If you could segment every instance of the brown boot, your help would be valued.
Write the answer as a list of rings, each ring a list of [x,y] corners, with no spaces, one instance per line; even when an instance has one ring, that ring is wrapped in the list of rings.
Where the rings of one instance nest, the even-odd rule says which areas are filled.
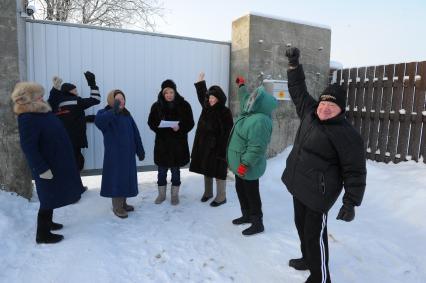
[[[112,201],[113,211],[116,216],[120,218],[127,218],[128,216],[127,212],[123,207],[124,198],[112,198]]]
[[[158,186],[158,195],[155,201],[155,204],[161,204],[166,198],[166,186]]]
[[[134,206],[127,204],[127,200],[128,199],[124,198],[123,207],[126,212],[130,212],[134,211]]]
[[[179,188],[181,187],[177,186],[172,186],[171,189],[171,204],[174,205],[178,205],[179,203]]]
[[[211,198],[213,197],[213,178],[212,178],[205,176],[204,177],[204,193],[201,199],[201,202],[205,202]]]
[[[217,193],[216,197],[213,202],[212,202],[209,204],[213,207],[217,207],[221,205],[226,203],[226,180],[216,179],[216,185]]]

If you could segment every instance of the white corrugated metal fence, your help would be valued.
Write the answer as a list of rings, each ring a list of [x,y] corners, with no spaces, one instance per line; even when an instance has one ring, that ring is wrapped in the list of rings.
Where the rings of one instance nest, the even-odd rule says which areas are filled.
[[[193,85],[200,71],[205,71],[207,85],[218,84],[227,92],[229,83],[230,43],[219,42],[139,32],[42,21],[28,21],[26,25],[27,33],[27,79],[44,85],[46,92],[46,100],[52,85],[51,78],[57,74],[66,82],[70,82],[76,85],[80,96],[88,97],[90,91],[83,74],[87,70],[94,72],[102,97],[101,104],[88,110],[86,114],[94,114],[106,105],[106,94],[111,90],[117,88],[123,90],[126,96],[127,107],[132,114],[140,130],[146,153],[146,159],[137,165],[144,166],[153,165],[154,135],[146,123],[151,105],[156,100],[162,81],[169,78],[176,82],[178,91],[192,106],[195,121],[197,122],[201,109]],[[103,155],[103,141],[101,132],[92,124],[88,124],[87,136],[88,134],[89,147],[84,153],[86,159],[85,170],[102,169]],[[189,135],[190,149],[195,133],[195,126]]]

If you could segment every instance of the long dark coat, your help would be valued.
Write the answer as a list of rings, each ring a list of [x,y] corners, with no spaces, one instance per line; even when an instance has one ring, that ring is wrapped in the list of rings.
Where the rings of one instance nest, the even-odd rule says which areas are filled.
[[[221,91],[216,92],[216,96],[219,100],[212,108],[207,101],[209,97],[205,81],[195,83],[198,99],[202,107],[202,111],[198,123],[192,150],[189,170],[196,173],[202,174],[209,177],[225,180],[227,173],[226,150],[228,138],[233,125],[233,121],[231,111],[225,105],[227,99],[224,93]]]
[[[366,182],[366,162],[363,141],[360,135],[346,119],[344,113],[325,121],[320,121],[316,113],[318,102],[313,99],[307,91],[303,69],[301,65],[296,69],[288,71],[288,79],[289,91],[296,108],[297,113],[301,120],[292,151],[287,159],[287,164],[282,176],[282,180],[291,194],[310,209],[321,212],[327,212],[335,202],[344,187],[345,191],[343,202],[355,206],[360,205],[364,194]]]
[[[44,209],[53,209],[65,206],[74,203],[79,200],[82,192],[84,191],[74,157],[73,149],[67,133],[61,122],[51,111],[47,113],[23,113],[18,116],[18,121],[21,147],[25,155],[35,181],[37,193],[40,201],[40,207]],[[39,175],[50,169],[52,171],[53,179],[42,179]]]
[[[95,125],[102,131],[104,138],[104,148],[105,146],[102,177],[101,192],[101,196],[108,197],[135,197],[138,193],[137,173],[136,162],[136,155],[141,156],[145,155],[139,131],[132,117],[129,112],[119,114],[115,114],[108,105],[106,108],[98,111],[95,120]]]
[[[166,102],[161,91],[158,95],[158,100],[152,105],[148,120],[148,124],[151,130],[155,132],[154,163],[158,166],[169,167],[182,167],[189,163],[189,159],[188,132],[190,132],[194,126],[194,123],[192,111],[190,104],[181,96],[176,91],[174,101],[171,103]],[[174,121],[179,121],[179,125],[180,129],[176,132],[170,128],[158,128],[161,120]]]

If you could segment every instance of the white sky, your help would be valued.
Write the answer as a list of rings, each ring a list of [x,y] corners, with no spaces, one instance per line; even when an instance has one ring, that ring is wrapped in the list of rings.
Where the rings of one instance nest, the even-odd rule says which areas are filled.
[[[177,35],[225,41],[231,41],[231,33],[232,21],[246,14],[250,11],[298,20],[307,21],[329,26],[332,30],[331,59],[341,62],[346,67],[384,64],[426,60],[426,0],[420,0],[359,0],[355,1],[321,0],[265,0],[261,1],[247,0],[218,0],[212,1],[180,0],[162,0],[165,10],[165,21],[158,21],[158,32]]]

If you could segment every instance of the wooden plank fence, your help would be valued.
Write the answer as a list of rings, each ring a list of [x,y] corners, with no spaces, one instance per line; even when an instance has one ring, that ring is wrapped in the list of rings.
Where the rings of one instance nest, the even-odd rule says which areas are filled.
[[[334,83],[339,84],[347,89],[347,98],[346,115],[348,120],[363,137],[368,159],[384,162],[392,162],[397,163],[403,161],[412,160],[419,161],[423,156],[423,162],[426,163],[426,72],[426,61],[346,69],[337,71],[337,78]]]

